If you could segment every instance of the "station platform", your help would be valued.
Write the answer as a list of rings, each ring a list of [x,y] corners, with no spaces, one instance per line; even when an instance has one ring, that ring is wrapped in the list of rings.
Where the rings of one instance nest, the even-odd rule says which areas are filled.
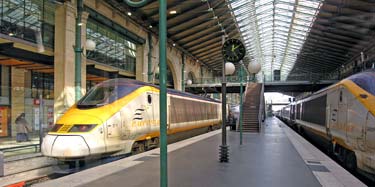
[[[3,152],[3,153],[5,157],[9,157],[19,155],[34,153],[38,151],[39,147],[39,137],[38,135],[30,134],[29,137],[29,141],[19,142],[16,141],[16,137],[11,137],[1,138],[0,141],[0,151]]]
[[[35,144],[39,144],[39,137],[30,137],[30,139],[29,141],[17,142],[15,137],[13,137],[7,138],[9,137],[0,139],[0,149],[4,149],[9,148],[22,146],[27,145]]]
[[[201,187],[213,186],[217,187],[240,186],[273,187],[271,186],[284,187],[346,186],[355,187],[366,186],[344,169],[276,118],[268,118],[261,133],[244,133],[243,140],[243,145],[239,145],[239,132],[228,131],[228,142],[230,153],[230,163],[219,163],[219,146],[221,142],[221,130],[215,131],[172,144],[168,146],[168,185],[173,187],[178,186]],[[159,186],[159,148],[143,153],[67,176],[35,185],[39,187],[50,187],[71,186],[89,187],[112,186]]]

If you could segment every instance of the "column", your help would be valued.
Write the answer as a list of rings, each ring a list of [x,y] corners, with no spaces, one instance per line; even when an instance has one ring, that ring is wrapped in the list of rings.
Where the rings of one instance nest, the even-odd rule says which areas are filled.
[[[68,2],[56,7],[55,16],[55,43],[54,50],[55,48],[54,65],[54,117],[55,121],[71,106],[75,103],[75,78],[74,74],[75,70],[75,54],[74,49],[75,41],[76,5]],[[83,61],[82,66],[82,71],[85,75],[86,70],[86,66],[83,66],[85,64]],[[84,77],[81,84],[84,90],[86,81]],[[85,26],[80,28],[86,29]],[[82,32],[86,34],[86,31]]]
[[[10,67],[8,66],[2,66],[1,69],[1,80],[0,78],[1,82],[1,96],[4,97],[9,97],[9,90],[10,92],[9,87],[10,87],[9,83],[10,79],[9,81],[10,75],[9,77],[10,71]],[[10,104],[8,103],[7,103],[5,104]],[[4,104],[3,102],[2,104]],[[9,99],[8,100],[9,102]]]
[[[87,60],[86,56],[87,52],[85,47],[83,53],[86,55],[82,55],[82,59],[81,66],[82,64],[81,71],[81,96],[83,96],[86,92],[86,79],[87,71],[86,67]],[[86,36],[87,22],[89,15],[89,13],[87,12],[83,12],[82,15],[82,23],[83,23],[81,27],[82,31],[81,38],[81,42],[84,47],[86,43]]]
[[[136,45],[136,72],[135,70],[136,76],[136,80],[143,81],[147,82],[147,67],[148,67],[145,60],[145,49],[144,45],[138,45],[140,44]]]

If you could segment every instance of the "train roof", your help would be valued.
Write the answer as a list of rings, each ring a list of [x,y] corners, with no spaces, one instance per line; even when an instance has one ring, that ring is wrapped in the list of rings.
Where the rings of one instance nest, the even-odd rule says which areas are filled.
[[[360,87],[373,95],[375,95],[375,70],[371,69],[372,70],[365,71],[361,73],[353,75],[347,78],[349,80],[350,80],[356,84]]]
[[[149,83],[144,82],[132,79],[122,78],[114,78],[116,79],[112,79],[104,81],[98,85],[105,84],[119,84],[123,85],[132,86],[138,88],[142,86],[150,86],[160,90],[160,87],[156,85]],[[167,93],[169,94],[186,97],[212,102],[221,103],[220,101],[210,98],[204,97],[189,93],[176,90],[172,89],[167,89]]]

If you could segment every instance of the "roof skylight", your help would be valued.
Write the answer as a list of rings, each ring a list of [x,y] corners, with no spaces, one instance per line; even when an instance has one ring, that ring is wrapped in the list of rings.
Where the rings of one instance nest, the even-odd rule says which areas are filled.
[[[321,5],[322,0],[255,0],[251,1],[247,0],[231,0],[230,3],[246,45],[247,49],[247,54],[251,60],[261,63],[264,74],[267,81],[273,81],[273,70],[280,70],[281,74],[281,80],[285,80],[295,64],[297,57],[306,39],[307,35],[318,12]]]

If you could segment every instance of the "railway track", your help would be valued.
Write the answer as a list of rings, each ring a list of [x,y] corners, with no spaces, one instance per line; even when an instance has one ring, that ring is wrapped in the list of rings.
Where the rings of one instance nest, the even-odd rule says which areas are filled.
[[[7,162],[5,166],[6,176],[0,179],[0,186],[11,187],[24,187],[43,182],[49,180],[51,180],[68,175],[88,169],[94,167],[111,162],[131,156],[133,154],[124,154],[112,156],[109,156],[99,159],[86,160],[85,162],[66,162],[64,163],[58,162],[54,159],[44,157],[40,154],[35,157],[30,158],[26,158],[18,161],[18,163]],[[176,142],[196,136],[207,132],[207,129],[197,129],[197,130],[188,132],[183,134],[177,137],[171,136],[168,141],[168,143],[172,143]]]
[[[30,170],[21,171],[17,173],[10,174],[0,179],[1,186],[10,187],[25,187],[29,186],[49,180],[51,180],[68,175],[88,169],[94,167],[114,161],[125,158],[130,156],[128,153],[123,155],[111,156],[107,157],[97,160],[88,160],[84,162],[65,162],[67,163],[56,162],[50,165],[43,165],[39,168],[34,168]],[[24,160],[20,161],[25,163],[30,161]],[[31,161],[36,159],[30,159]]]

